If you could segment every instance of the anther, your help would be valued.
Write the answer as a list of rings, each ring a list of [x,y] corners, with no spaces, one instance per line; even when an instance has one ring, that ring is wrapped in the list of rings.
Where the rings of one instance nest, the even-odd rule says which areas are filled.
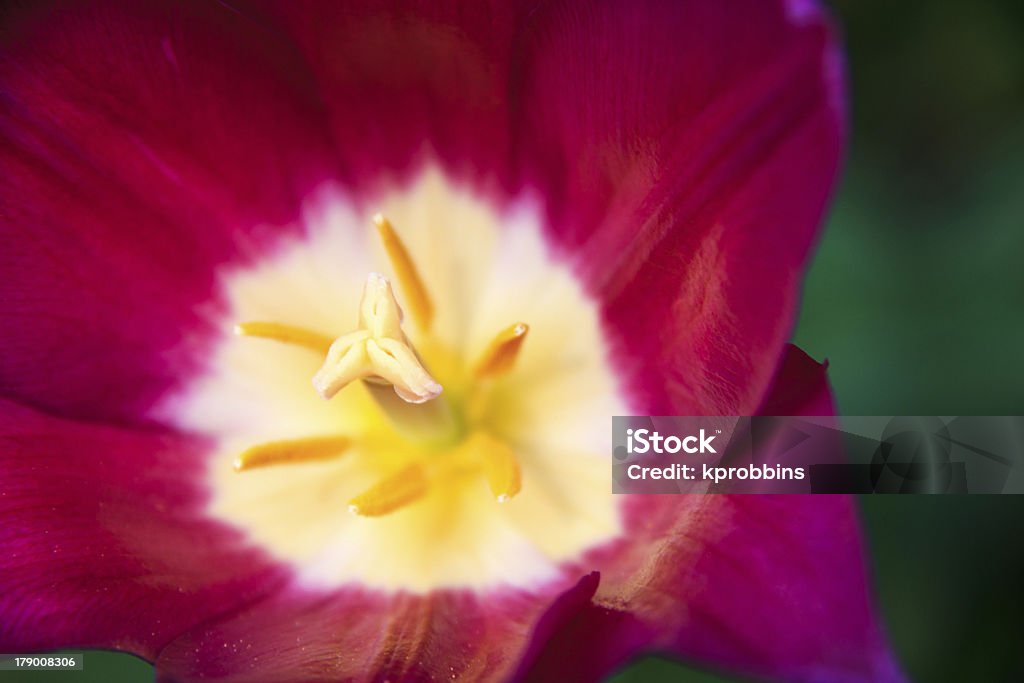
[[[299,327],[278,323],[253,321],[234,325],[234,333],[239,336],[245,336],[263,338],[294,345],[303,346],[319,353],[326,353],[332,342],[331,337]]]
[[[433,320],[434,308],[425,286],[406,247],[389,222],[383,215],[378,213],[374,216],[373,220],[396,277],[406,301],[413,320],[421,330],[429,330]]]
[[[347,450],[351,444],[351,440],[343,436],[326,436],[287,440],[274,441],[256,445],[245,450],[234,460],[234,469],[239,472],[273,465],[328,460],[339,456]]]
[[[524,323],[520,322],[510,326],[499,332],[486,349],[474,367],[474,374],[479,378],[495,376],[508,372],[514,365],[530,327]]]
[[[426,494],[429,488],[429,482],[423,467],[418,465],[411,465],[384,479],[352,499],[349,504],[349,511],[354,515],[373,517],[385,515],[407,506],[418,500]]]

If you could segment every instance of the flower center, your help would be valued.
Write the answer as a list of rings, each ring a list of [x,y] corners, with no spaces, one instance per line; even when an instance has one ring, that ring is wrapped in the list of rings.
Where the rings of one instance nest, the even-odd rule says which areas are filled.
[[[516,323],[500,331],[472,367],[470,389],[467,398],[470,410],[456,418],[436,381],[402,329],[403,313],[388,278],[378,273],[370,273],[363,289],[357,329],[333,339],[304,328],[273,322],[244,322],[235,326],[236,335],[266,338],[303,347],[325,357],[311,384],[326,401],[354,382],[362,380],[384,416],[406,436],[413,436],[434,448],[352,498],[347,507],[354,514],[371,517],[389,514],[424,497],[432,486],[451,478],[476,472],[485,478],[497,502],[507,502],[521,490],[521,472],[513,448],[489,431],[480,418],[492,380],[512,369],[529,328],[525,323]],[[331,435],[270,442],[248,447],[233,463],[238,472],[275,465],[324,460],[342,456],[353,444],[353,436]],[[373,219],[392,266],[411,305],[415,320],[430,349],[440,346],[429,336],[433,315],[433,303],[406,248],[387,219],[378,213]]]
[[[307,200],[297,235],[252,262],[220,273],[222,303],[211,322],[224,331],[205,369],[158,409],[160,418],[209,437],[213,446],[208,465],[209,515],[241,531],[241,538],[293,567],[302,582],[326,588],[361,584],[384,590],[424,592],[437,588],[529,587],[557,576],[563,566],[620,534],[618,501],[611,493],[609,415],[628,414],[609,365],[597,310],[566,266],[552,258],[543,240],[536,205],[524,197],[499,214],[490,204],[431,169],[410,184],[375,196],[373,202],[392,222],[374,221],[342,192],[327,187]]]

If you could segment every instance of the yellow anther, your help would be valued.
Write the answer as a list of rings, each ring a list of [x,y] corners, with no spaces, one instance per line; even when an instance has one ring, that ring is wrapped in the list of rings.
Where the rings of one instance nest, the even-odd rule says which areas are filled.
[[[341,436],[327,436],[267,442],[246,449],[234,460],[234,469],[239,472],[277,464],[288,464],[326,460],[337,457],[350,447],[351,439]]]
[[[360,307],[359,329],[336,339],[330,346],[325,361],[313,379],[314,388],[326,399],[331,398],[346,385],[358,379],[393,385],[395,393],[408,403],[421,403],[431,400],[441,393],[442,388],[423,366],[401,329],[402,314],[389,283],[381,274],[371,273],[368,277]]]
[[[517,457],[510,447],[503,441],[484,432],[477,432],[467,441],[465,448],[472,449],[474,455],[479,459],[489,487],[496,500],[502,503],[507,501],[521,491],[521,473]]]
[[[406,299],[407,305],[414,321],[421,330],[429,330],[434,316],[433,304],[406,247],[389,222],[384,216],[378,213],[372,218],[395,273],[396,278]]]
[[[428,478],[422,466],[411,465],[386,478],[352,499],[349,504],[349,511],[356,515],[373,517],[384,515],[404,507],[418,500],[427,493],[429,486]]]
[[[320,353],[326,353],[332,342],[331,337],[299,327],[271,322],[247,322],[235,325],[234,330],[235,335],[263,338],[305,347]]]
[[[474,367],[474,374],[479,378],[499,375],[509,371],[513,367],[518,356],[529,329],[528,325],[520,322],[510,326],[501,331],[491,342]]]

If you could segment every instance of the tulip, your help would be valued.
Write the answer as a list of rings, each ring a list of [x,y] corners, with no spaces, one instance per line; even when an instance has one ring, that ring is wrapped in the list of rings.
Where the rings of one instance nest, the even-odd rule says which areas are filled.
[[[825,368],[788,344],[803,272],[836,176],[843,139],[841,57],[829,18],[807,0],[639,2],[31,2],[4,10],[0,64],[0,229],[3,233],[0,345],[0,652],[104,647],[138,654],[167,681],[595,680],[643,652],[659,652],[718,669],[780,681],[901,681],[874,615],[853,501],[841,496],[612,495],[610,433],[611,415],[832,414]]]

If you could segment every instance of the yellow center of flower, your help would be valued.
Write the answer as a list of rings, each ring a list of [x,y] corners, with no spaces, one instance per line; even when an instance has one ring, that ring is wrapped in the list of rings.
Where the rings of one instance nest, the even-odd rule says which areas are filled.
[[[322,398],[328,400],[354,381],[362,379],[384,415],[407,437],[417,437],[434,451],[420,461],[409,464],[351,499],[348,507],[355,515],[376,516],[391,513],[425,496],[433,481],[479,470],[498,502],[505,502],[520,491],[521,477],[518,462],[511,448],[482,424],[476,415],[464,415],[457,421],[442,394],[442,386],[432,377],[402,330],[403,314],[389,281],[380,273],[371,273],[367,278],[359,308],[359,328],[333,340],[314,331],[274,322],[249,322],[235,325],[236,334],[267,338],[304,347],[326,358],[311,382]],[[272,465],[324,460],[343,455],[353,443],[351,436],[317,436],[255,445],[242,452],[233,465],[238,472]],[[473,406],[483,405],[489,380],[511,370],[529,327],[519,322],[498,333],[471,371]],[[393,264],[412,302],[420,328],[429,340],[433,306],[406,249],[387,220],[378,214],[374,219]]]
[[[596,309],[568,271],[547,254],[532,207],[527,201],[501,217],[476,196],[453,187],[439,172],[427,172],[413,185],[377,198],[385,213],[368,222],[340,192],[326,191],[308,204],[303,235],[254,265],[222,274],[226,306],[215,321],[228,331],[205,373],[161,409],[163,417],[212,436],[217,444],[210,468],[210,514],[244,531],[249,540],[297,569],[303,580],[319,585],[361,584],[383,589],[421,592],[441,587],[482,589],[504,585],[527,587],[554,577],[560,567],[620,533],[618,506],[610,491],[610,415],[626,413],[607,363]]]

